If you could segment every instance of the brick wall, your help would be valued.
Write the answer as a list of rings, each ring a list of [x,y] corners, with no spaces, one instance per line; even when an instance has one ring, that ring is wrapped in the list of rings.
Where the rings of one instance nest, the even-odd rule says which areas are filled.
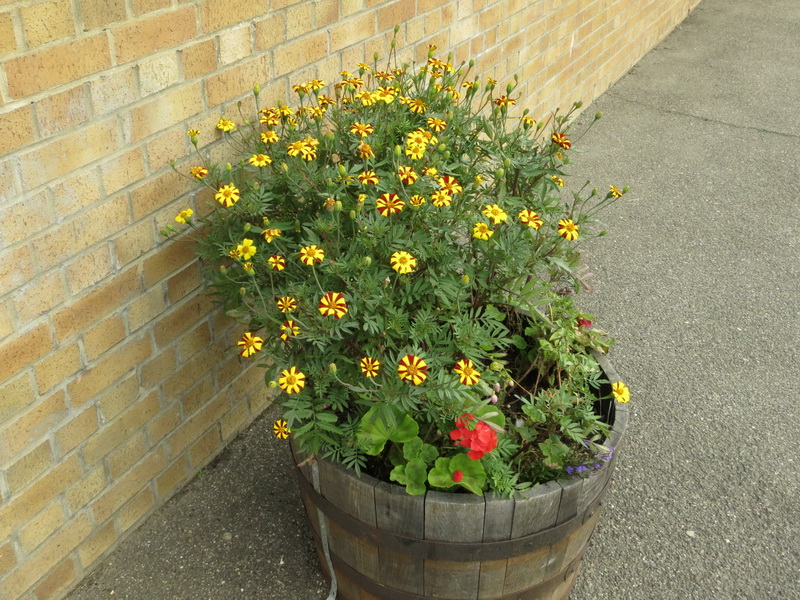
[[[429,42],[455,54],[455,63],[476,57],[480,73],[506,83],[513,72],[520,75],[518,108],[528,107],[538,120],[557,107],[594,99],[679,23],[698,0],[0,0],[0,598],[40,600],[62,597],[91,567],[203,466],[270,402],[257,369],[245,370],[232,349],[239,330],[209,306],[190,246],[163,242],[158,233],[180,209],[207,201],[169,167],[172,158],[186,171],[190,146],[185,131],[199,128],[203,147],[219,137],[214,125],[222,113],[234,117],[239,99],[248,115],[252,84],[261,83],[263,103],[291,98],[289,83],[315,77],[335,82],[338,72],[387,51],[392,29],[399,23],[401,58],[424,60]]]

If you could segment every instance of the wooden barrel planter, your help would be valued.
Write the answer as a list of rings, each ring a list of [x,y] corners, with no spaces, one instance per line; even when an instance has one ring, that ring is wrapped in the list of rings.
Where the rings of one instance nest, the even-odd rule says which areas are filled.
[[[515,498],[504,499],[485,494],[427,492],[419,496],[409,496],[402,486],[384,482],[363,474],[360,478],[342,465],[323,460],[303,463],[297,455],[299,483],[323,571],[330,581],[329,561],[337,578],[338,600],[421,600],[434,598],[456,600],[555,600],[568,598],[599,515],[599,508],[612,474],[616,453],[628,419],[627,406],[604,400],[600,409],[605,421],[612,426],[612,434],[604,443],[615,448],[614,457],[587,477],[538,485]],[[617,381],[616,375],[601,357],[601,364],[610,381]]]

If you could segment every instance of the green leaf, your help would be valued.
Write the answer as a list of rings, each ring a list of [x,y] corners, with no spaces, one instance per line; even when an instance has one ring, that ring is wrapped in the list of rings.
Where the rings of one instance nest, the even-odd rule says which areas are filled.
[[[401,443],[406,442],[417,436],[419,429],[418,425],[414,419],[393,405],[377,404],[368,411],[361,420],[360,427],[357,437],[365,452],[373,456],[381,453],[387,441]]]
[[[539,443],[539,447],[544,457],[544,462],[546,466],[554,468],[562,467],[565,459],[569,452],[569,447],[561,441],[556,434],[551,433],[546,441]]]
[[[465,454],[459,454],[451,458],[441,457],[437,459],[434,467],[428,474],[428,481],[432,486],[445,489],[459,485],[477,495],[481,495],[486,482],[486,473],[480,460],[472,460]],[[459,470],[463,478],[459,482],[454,481],[454,475]]]
[[[406,486],[407,493],[411,495],[417,495],[424,494],[426,490],[427,468],[425,462],[421,459],[415,459],[410,461],[407,465],[400,465],[394,468],[390,474],[390,479]]]

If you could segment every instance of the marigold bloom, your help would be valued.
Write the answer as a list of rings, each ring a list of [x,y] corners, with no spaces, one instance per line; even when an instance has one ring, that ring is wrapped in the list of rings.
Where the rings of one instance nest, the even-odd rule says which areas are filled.
[[[387,82],[391,81],[395,79],[395,75],[389,72],[383,71],[376,71],[374,74],[375,79],[382,82]]]
[[[477,239],[483,240],[487,240],[493,235],[494,231],[490,229],[486,223],[479,222],[474,225],[473,230],[473,237]]]
[[[306,139],[293,142],[288,145],[287,150],[287,154],[294,157],[299,156],[305,160],[310,161],[315,159],[317,155],[316,152],[316,145],[312,142],[317,142],[312,138],[306,138]]]
[[[551,177],[552,181],[554,181],[558,187],[564,187],[565,183],[563,179],[555,175]]]
[[[295,394],[300,392],[305,386],[305,381],[306,377],[302,372],[298,371],[296,367],[292,366],[290,369],[281,371],[281,376],[278,380],[279,387],[288,394]]]
[[[551,141],[559,146],[564,149],[567,150],[571,148],[571,142],[564,133],[553,133],[551,136]]]
[[[253,240],[244,238],[242,243],[237,246],[237,251],[244,260],[249,260],[257,252],[257,248],[253,245]]]
[[[391,193],[386,193],[377,198],[376,205],[377,209],[381,215],[387,217],[393,214],[401,212],[405,206],[405,202],[403,202],[397,194]]]
[[[427,372],[428,366],[422,358],[407,353],[399,362],[398,369],[398,374],[401,380],[408,381],[414,385],[418,385],[424,382],[428,376]]]
[[[187,219],[191,218],[193,214],[193,209],[185,209],[178,214],[175,218],[175,221],[179,223],[186,223]]]
[[[279,141],[279,136],[275,131],[269,130],[260,134],[260,140],[264,143],[274,143]]]
[[[380,362],[376,359],[369,357],[365,357],[360,360],[360,366],[361,370],[365,377],[370,378],[374,378],[379,374],[380,366]]]
[[[287,439],[291,433],[291,430],[289,429],[287,421],[281,419],[275,421],[273,425],[273,431],[275,435],[278,439]]]
[[[264,167],[272,163],[272,159],[268,155],[264,154],[253,154],[248,160],[249,164],[258,167]]]
[[[248,357],[261,350],[263,343],[263,339],[254,335],[249,332],[245,332],[241,340],[236,343],[243,349],[239,352],[243,357]]]
[[[195,129],[189,129],[186,133],[190,138],[194,138],[198,136],[200,133],[200,131]]]
[[[375,158],[375,154],[371,146],[363,142],[358,145],[357,149],[360,159],[368,159]]]
[[[445,121],[439,118],[433,117],[429,117],[426,121],[429,128],[436,132],[440,132],[444,130],[447,125]]]
[[[286,265],[286,261],[284,257],[279,255],[273,255],[268,258],[268,262],[271,268],[276,271],[281,271],[285,269]]]
[[[526,129],[536,124],[536,122],[530,115],[526,115],[520,118],[523,125]]]
[[[290,107],[286,105],[282,105],[276,108],[279,114],[283,117],[289,117],[293,115],[294,114],[294,110]]]
[[[322,297],[318,309],[323,316],[332,316],[339,319],[345,315],[348,311],[344,296],[338,292],[329,292]]]
[[[286,320],[280,327],[280,339],[287,342],[289,338],[298,335],[300,331],[299,327],[294,320]]]
[[[424,156],[426,149],[426,145],[413,143],[406,145],[405,154],[409,157],[414,160],[420,160]]]
[[[281,236],[281,230],[273,228],[267,228],[262,231],[262,234],[265,239],[267,243],[271,243],[274,239]]]
[[[403,184],[407,185],[411,185],[417,181],[418,177],[417,173],[413,169],[412,167],[406,166],[400,166],[398,169],[398,174],[400,179]]]
[[[496,225],[506,221],[509,218],[506,212],[496,204],[489,204],[482,210],[482,214],[492,221],[492,223]]]
[[[370,134],[374,132],[374,128],[370,123],[365,123],[355,122],[351,127],[349,131],[354,134],[359,136],[363,138]]]
[[[438,179],[437,182],[441,189],[449,194],[453,194],[460,193],[464,190],[462,187],[454,177],[448,176],[443,176]]]
[[[431,195],[431,199],[434,206],[439,207],[445,207],[449,206],[452,202],[452,197],[444,190],[437,190]]]
[[[423,100],[419,99],[411,99],[407,104],[411,111],[417,114],[424,114],[427,110],[427,106]]]
[[[474,385],[480,380],[481,376],[480,372],[477,371],[473,362],[468,359],[462,359],[456,363],[454,370],[459,377],[460,382],[465,385]]]
[[[413,194],[409,200],[410,204],[415,207],[419,207],[420,206],[426,202],[426,200],[423,196],[416,194],[414,196]]]
[[[240,193],[233,183],[222,186],[215,195],[215,199],[222,205],[227,208],[232,206],[240,199]]]
[[[399,93],[399,89],[391,86],[379,86],[372,95],[377,100],[382,101],[387,104],[393,102],[397,97]]]
[[[434,167],[425,167],[421,170],[423,175],[431,177],[431,178],[438,174],[438,170]]]
[[[276,304],[280,312],[285,313],[293,311],[297,308],[297,302],[295,298],[287,296],[285,296],[278,299]]]
[[[308,266],[312,266],[317,263],[321,263],[324,259],[325,255],[324,251],[316,245],[309,245],[300,249],[300,259],[302,263]]]
[[[520,222],[536,230],[543,224],[543,220],[539,217],[538,213],[528,209],[523,209],[518,215]]]
[[[235,122],[228,120],[223,117],[221,117],[216,126],[216,128],[224,132],[228,132],[234,129],[236,126]]]
[[[377,185],[379,181],[377,176],[375,172],[370,170],[366,170],[357,176],[358,180],[364,185]]]
[[[610,193],[614,198],[618,198],[622,196],[623,192],[611,184],[609,187],[610,189]]]
[[[392,254],[390,261],[392,268],[400,274],[404,274],[411,273],[416,267],[416,258],[409,253],[404,251],[397,251]]]
[[[243,270],[249,275],[255,274],[254,273],[254,267],[252,263],[250,262],[245,262],[242,266]]]
[[[578,239],[579,235],[579,226],[570,219],[559,219],[557,232],[568,241],[573,241]]]
[[[494,104],[499,107],[506,107],[510,105],[515,105],[517,101],[510,98],[505,95],[503,95],[493,100]]]
[[[195,166],[190,169],[191,175],[198,179],[203,179],[208,173],[208,169],[204,167],[200,166]]]
[[[237,259],[241,258],[241,251],[238,247],[236,248],[232,248],[228,253],[228,257],[232,258],[233,259]]]
[[[622,381],[618,381],[612,384],[612,392],[614,397],[618,402],[622,403],[626,403],[630,401],[630,393],[628,388]]]
[[[374,104],[377,100],[370,91],[366,90],[362,90],[354,95],[356,100],[360,101],[361,105],[366,107]]]

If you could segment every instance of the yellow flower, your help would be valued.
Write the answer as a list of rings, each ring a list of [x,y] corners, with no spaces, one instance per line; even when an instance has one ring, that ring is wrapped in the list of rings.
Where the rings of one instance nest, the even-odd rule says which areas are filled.
[[[481,374],[476,370],[473,362],[468,359],[464,359],[455,364],[454,370],[458,375],[461,383],[465,385],[474,385],[480,380]]]
[[[397,88],[389,86],[379,86],[374,93],[373,96],[376,99],[382,101],[387,104],[393,102],[398,95],[399,91]]]
[[[322,297],[318,308],[319,312],[324,316],[332,316],[337,319],[342,318],[348,311],[344,296],[338,292],[329,292]]]
[[[284,270],[286,266],[286,262],[284,257],[279,255],[273,255],[268,258],[268,262],[270,266],[273,270],[280,271]]]
[[[300,329],[294,320],[286,320],[280,327],[281,334],[279,336],[281,340],[286,341],[291,337],[299,335]]]
[[[536,212],[528,209],[523,209],[518,215],[520,222],[536,230],[543,224],[543,221]]]
[[[414,385],[418,385],[424,382],[427,378],[427,372],[428,366],[422,358],[413,355],[407,354],[400,361],[398,365],[398,374],[401,380],[408,381]]]
[[[221,117],[216,126],[216,128],[224,132],[228,132],[234,129],[236,125],[233,121],[225,119],[224,117]]]
[[[412,195],[410,199],[409,198],[409,203],[414,207],[418,207],[425,203],[426,199],[422,196],[417,194],[416,195]]]
[[[309,245],[300,249],[300,259],[306,266],[312,266],[317,263],[321,263],[324,259],[325,255],[324,251],[316,245]]]
[[[273,425],[273,431],[275,435],[278,439],[287,439],[291,433],[291,430],[289,429],[287,421],[283,420],[276,420]]]
[[[473,230],[473,237],[479,239],[483,240],[487,240],[493,235],[494,231],[490,229],[486,223],[479,222],[474,225]]]
[[[380,362],[376,359],[369,357],[365,357],[360,360],[360,367],[363,374],[368,378],[372,378],[377,377],[380,369]]]
[[[619,190],[619,189],[612,185],[609,186],[610,190],[610,194],[615,198],[618,198],[622,196],[623,192]]]
[[[367,159],[374,158],[375,154],[371,146],[361,141],[357,148],[359,155],[360,159]]]
[[[279,139],[278,135],[275,131],[270,130],[260,133],[260,140],[265,143],[276,143]]]
[[[265,239],[267,243],[271,243],[274,239],[281,236],[281,230],[273,228],[267,228],[262,231],[262,234]]]
[[[508,217],[507,213],[500,208],[498,204],[489,204],[482,210],[482,214],[488,218],[496,225],[506,221]]]
[[[426,149],[426,145],[420,144],[406,144],[405,155],[414,160],[419,160],[424,156]]]
[[[550,178],[556,183],[557,187],[564,187],[565,183],[563,179],[555,175]]]
[[[193,214],[193,209],[185,209],[178,214],[175,218],[175,221],[179,223],[186,223],[187,219],[191,218]]]
[[[452,197],[446,191],[442,190],[437,190],[431,195],[431,199],[434,206],[439,207],[445,207],[449,206],[452,202]]]
[[[397,194],[391,193],[386,193],[377,198],[376,205],[377,209],[382,216],[388,217],[393,214],[401,212],[405,206],[405,203],[401,200]]]
[[[579,226],[570,219],[559,219],[557,232],[568,241],[573,241],[578,239],[579,235]]]
[[[222,186],[215,195],[215,199],[222,205],[227,208],[233,206],[239,199],[240,193],[233,183]]]
[[[354,134],[359,136],[363,138],[370,134],[374,132],[374,128],[371,124],[367,123],[363,123],[355,122],[351,127],[349,131]]]
[[[551,136],[551,141],[559,146],[564,149],[567,150],[571,148],[571,142],[564,133],[553,133]]]
[[[293,311],[297,308],[297,303],[296,299],[288,296],[283,297],[279,298],[276,304],[280,312],[285,313]]]
[[[208,173],[208,169],[204,167],[200,166],[195,166],[190,169],[191,175],[198,179],[203,179]]]
[[[393,253],[390,260],[392,268],[400,274],[405,274],[410,273],[417,267],[416,258],[409,253],[404,251],[398,251]]]
[[[300,392],[305,386],[305,381],[306,377],[302,372],[298,371],[296,367],[292,366],[290,369],[281,371],[281,376],[278,380],[279,387],[288,394],[295,394]]]
[[[505,95],[503,95],[493,100],[494,104],[499,107],[506,107],[510,105],[516,105],[516,100],[509,98]]]
[[[449,194],[453,194],[460,193],[464,190],[462,187],[454,177],[448,176],[440,177],[437,182],[441,189]]]
[[[417,181],[418,177],[417,173],[413,169],[412,167],[406,166],[399,166],[398,169],[398,174],[400,179],[403,184],[407,185],[411,185]]]
[[[364,185],[377,185],[379,181],[377,176],[375,172],[370,170],[366,170],[358,175],[358,180]]]
[[[242,348],[240,354],[245,357],[248,357],[261,350],[263,343],[263,339],[253,335],[249,332],[246,332],[238,343],[236,344]]]
[[[373,105],[376,101],[371,92],[366,90],[361,91],[355,94],[355,99],[360,101],[363,107],[369,106]]]
[[[530,116],[526,115],[520,118],[524,128],[527,129],[535,125],[536,121]]]
[[[426,176],[433,177],[438,173],[437,169],[433,167],[424,167],[422,170],[422,174]]]
[[[272,159],[268,155],[264,154],[253,154],[248,160],[249,164],[258,167],[264,167],[272,163]]]
[[[185,133],[191,138],[196,138],[200,133],[200,131],[195,129],[190,129]]]
[[[612,384],[612,392],[614,397],[618,402],[622,403],[626,403],[630,401],[630,393],[628,388],[622,381],[618,381]]]
[[[427,106],[423,100],[419,99],[411,99],[407,104],[411,111],[417,114],[424,114],[427,110]]]
[[[237,252],[239,252],[242,259],[248,260],[257,253],[257,248],[253,245],[253,240],[247,239],[245,238],[242,243],[237,246]]]

